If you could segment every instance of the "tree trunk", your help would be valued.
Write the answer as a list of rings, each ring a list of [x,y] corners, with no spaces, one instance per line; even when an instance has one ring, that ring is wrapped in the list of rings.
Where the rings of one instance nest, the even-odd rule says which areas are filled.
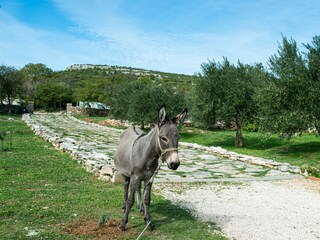
[[[12,105],[11,101],[11,97],[8,93],[7,97],[8,99],[8,114],[11,115],[12,111]]]
[[[144,121],[141,121],[141,129],[144,130]]]
[[[3,105],[2,92],[2,87],[0,85],[0,105]]]
[[[320,124],[317,123],[320,122],[320,121],[318,121],[316,120],[314,124],[314,126],[316,130],[317,135],[320,135]]]
[[[244,143],[243,144],[243,139],[241,125],[238,123],[236,123],[236,128],[237,126],[236,131],[235,146],[238,147],[243,147]]]

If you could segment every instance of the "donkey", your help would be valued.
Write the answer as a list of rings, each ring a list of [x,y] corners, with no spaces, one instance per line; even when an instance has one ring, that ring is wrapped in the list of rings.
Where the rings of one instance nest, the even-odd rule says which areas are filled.
[[[151,188],[153,183],[153,180],[159,169],[158,160],[161,156],[162,161],[166,162],[169,169],[176,170],[180,164],[178,156],[178,143],[180,136],[178,132],[177,125],[185,119],[187,112],[186,108],[179,114],[170,121],[167,117],[165,104],[158,110],[158,120],[157,124],[146,136],[142,130],[131,126],[121,134],[118,148],[116,152],[114,161],[116,169],[121,173],[124,179],[124,204],[123,209],[124,213],[124,217],[119,228],[124,231],[127,223],[130,210],[134,203],[135,196],[135,192],[137,192],[140,211],[144,211],[144,219],[147,226],[150,230],[154,229],[151,223],[150,214]],[[142,207],[141,198],[141,182],[144,181],[144,208]],[[130,192],[128,196],[129,184],[130,186]]]

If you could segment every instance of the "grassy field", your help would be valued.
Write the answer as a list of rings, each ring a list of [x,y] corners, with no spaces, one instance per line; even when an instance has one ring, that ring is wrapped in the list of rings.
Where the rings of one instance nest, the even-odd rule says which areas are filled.
[[[234,145],[235,131],[229,130],[206,131],[193,128],[184,128],[181,132],[182,137],[181,141],[191,142],[207,146],[219,146],[228,150],[243,154],[272,159],[281,162],[287,162],[293,165],[299,166],[304,169],[307,168],[312,175],[320,177],[320,137],[313,134],[305,134],[299,137],[296,137],[289,140],[282,140],[278,137],[274,135],[270,137],[265,138],[256,132],[248,132],[244,131],[243,134],[245,146],[242,148],[236,148]]]
[[[0,116],[0,132],[7,131],[13,131],[11,149],[10,146],[9,135],[5,135],[4,148],[0,150],[0,239],[30,239],[31,235],[36,239],[114,239],[136,239],[145,226],[142,218],[135,206],[130,216],[127,231],[121,233],[118,229],[118,225],[123,216],[120,210],[122,205],[122,186],[118,184],[110,184],[97,179],[91,174],[87,172],[66,154],[55,150],[49,143],[45,142],[39,137],[34,135],[32,131],[17,117],[13,117],[14,121],[9,121],[7,116]],[[153,194],[151,210],[155,231],[145,233],[141,239],[225,239],[219,235],[215,235],[207,224],[196,221],[189,212],[173,205],[167,200]],[[105,214],[110,220],[102,229],[98,228],[99,218]]]

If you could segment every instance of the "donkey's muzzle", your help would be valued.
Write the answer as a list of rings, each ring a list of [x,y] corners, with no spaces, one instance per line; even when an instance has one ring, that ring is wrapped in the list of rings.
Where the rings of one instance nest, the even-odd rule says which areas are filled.
[[[168,166],[170,169],[175,170],[179,167],[180,163],[181,162],[171,162]]]
[[[168,168],[174,170],[175,170],[179,167],[180,163],[178,155],[178,151],[174,150],[175,151],[171,151],[167,153],[165,160],[167,163]]]

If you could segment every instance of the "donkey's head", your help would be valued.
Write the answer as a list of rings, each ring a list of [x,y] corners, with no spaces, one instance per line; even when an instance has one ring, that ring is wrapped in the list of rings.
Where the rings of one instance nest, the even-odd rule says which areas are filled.
[[[158,130],[159,128],[158,137],[158,143],[161,153],[161,159],[167,163],[168,168],[175,170],[179,167],[180,163],[178,155],[178,143],[180,136],[177,127],[179,123],[183,121],[187,114],[187,109],[185,108],[181,113],[176,116],[171,120],[167,118],[166,110],[166,106],[164,105],[158,110]]]

